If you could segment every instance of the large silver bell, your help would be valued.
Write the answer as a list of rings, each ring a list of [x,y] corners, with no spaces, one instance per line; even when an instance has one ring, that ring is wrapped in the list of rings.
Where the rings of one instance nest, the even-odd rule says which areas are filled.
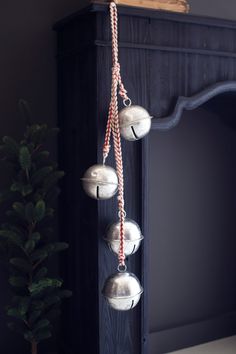
[[[103,200],[108,199],[112,197],[116,194],[118,187],[118,178],[116,172],[112,167],[104,165],[99,165],[99,164],[91,167],[86,171],[82,179],[83,187],[86,193],[92,198],[99,200]]]
[[[143,238],[139,225],[134,221],[130,219],[126,219],[124,225],[124,251],[126,256],[128,256],[133,254],[139,249],[141,242]],[[106,235],[104,238],[105,240],[108,244],[110,248],[115,254],[119,254],[120,242],[120,221],[119,221],[115,223],[114,223],[109,226],[107,230]]]
[[[102,292],[111,307],[116,310],[122,311],[126,311],[130,310],[135,307],[138,303],[143,292],[143,289],[139,281],[135,275],[127,272],[117,273],[108,278],[106,281]]]
[[[149,114],[147,110],[140,106],[135,105],[131,105],[131,106],[125,108],[121,110],[119,114],[120,130],[122,137],[127,140],[132,141],[138,140],[142,138],[149,133],[149,132],[151,128],[151,118],[152,118]]]

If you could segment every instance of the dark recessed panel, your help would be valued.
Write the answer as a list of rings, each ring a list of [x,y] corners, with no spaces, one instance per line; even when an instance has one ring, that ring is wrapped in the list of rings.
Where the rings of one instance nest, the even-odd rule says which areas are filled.
[[[213,339],[218,336],[230,334],[235,330],[235,320],[230,322],[222,333],[214,328],[214,318],[217,322],[226,315],[236,311],[236,129],[234,124],[229,124],[227,120],[202,108],[191,112],[185,112],[179,125],[170,131],[166,132],[152,131],[150,138],[149,222],[150,236],[149,312],[150,316],[149,327],[150,333],[165,333],[178,327],[188,328],[189,325],[211,322],[210,330],[201,337],[200,341]],[[186,344],[178,342],[179,335],[175,338],[176,343],[168,343],[168,335],[165,339],[166,348],[176,349]],[[188,343],[198,344],[199,339],[192,329]],[[158,348],[152,348],[150,354],[158,352]],[[164,354],[165,342],[162,348]]]

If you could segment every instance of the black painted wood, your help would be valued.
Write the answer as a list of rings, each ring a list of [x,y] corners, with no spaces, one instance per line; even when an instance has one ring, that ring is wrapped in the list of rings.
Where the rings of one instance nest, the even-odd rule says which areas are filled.
[[[194,95],[191,97],[179,97],[173,112],[170,116],[161,118],[157,118],[153,120],[152,125],[152,129],[164,131],[166,130],[173,129],[180,121],[183,114],[184,110],[194,110],[201,106],[215,97],[222,94],[227,93],[231,93],[236,92],[236,81],[229,81],[227,82],[217,83],[207,88],[199,93]],[[227,106],[224,108],[227,109]]]
[[[63,187],[63,200],[61,208],[61,237],[71,244],[69,253],[62,265],[67,286],[73,289],[74,295],[64,312],[64,323],[62,345],[62,352],[68,354],[150,354],[148,347],[149,338],[148,277],[149,238],[154,236],[149,234],[148,193],[150,189],[149,162],[149,137],[135,144],[123,142],[124,154],[127,212],[129,216],[141,224],[145,237],[144,244],[138,254],[129,258],[128,267],[142,279],[145,289],[141,305],[129,313],[117,313],[108,308],[101,294],[101,289],[107,276],[115,272],[117,263],[115,257],[108,250],[102,239],[106,225],[117,219],[115,199],[105,202],[97,202],[89,199],[81,189],[80,179],[86,169],[91,165],[102,161],[101,153],[110,94],[111,52],[111,41],[109,25],[109,13],[107,5],[93,5],[54,25],[58,38],[59,123],[61,128],[60,151],[61,167],[67,171]],[[154,131],[171,126],[180,119],[182,108],[195,108],[214,96],[211,100],[211,110],[224,112],[224,102],[232,102],[232,97],[218,99],[219,93],[235,91],[236,69],[236,22],[210,18],[125,7],[119,7],[120,41],[120,58],[122,75],[132,101],[147,108],[154,117],[153,124]],[[155,343],[157,352],[165,352],[168,339],[167,332],[157,332],[151,335],[151,344]],[[178,333],[174,324],[169,338],[173,343],[172,349],[186,345],[174,333]],[[194,332],[188,331],[194,340]],[[159,340],[152,340],[153,336]],[[109,163],[114,163],[112,158]]]

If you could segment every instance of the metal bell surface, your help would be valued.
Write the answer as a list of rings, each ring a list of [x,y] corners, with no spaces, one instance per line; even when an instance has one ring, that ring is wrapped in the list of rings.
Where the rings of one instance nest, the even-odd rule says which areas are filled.
[[[139,225],[134,221],[130,219],[126,218],[124,225],[124,251],[126,256],[128,256],[134,254],[139,249],[142,239],[143,241],[143,236],[140,229]],[[117,222],[112,224],[108,227],[105,238],[104,239],[108,244],[109,248],[116,254],[119,254],[120,240],[120,221]]]
[[[104,200],[109,199],[115,195],[118,189],[118,179],[116,171],[112,167],[104,165],[99,164],[91,167],[86,171],[82,179],[83,187],[85,191],[91,198],[99,200]]]
[[[114,309],[120,311],[126,311],[130,310],[135,307],[138,303],[143,292],[143,289],[139,281],[135,275],[131,273],[127,272],[117,273],[109,277],[106,281],[102,292],[104,296],[107,300],[110,306]]]
[[[148,134],[151,128],[151,121],[152,117],[149,114],[147,110],[140,106],[136,105],[132,105],[127,107],[126,107],[120,111],[119,115],[120,129],[121,134],[123,138],[130,141],[134,141],[138,140],[142,138]]]

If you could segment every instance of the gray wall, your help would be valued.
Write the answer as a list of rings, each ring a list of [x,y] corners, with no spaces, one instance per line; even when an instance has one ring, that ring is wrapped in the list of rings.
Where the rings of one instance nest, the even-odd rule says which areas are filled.
[[[54,22],[64,16],[75,11],[84,4],[87,0],[58,0],[36,1],[24,0],[20,1],[14,0],[7,0],[0,3],[0,96],[0,136],[8,134],[19,136],[23,130],[22,120],[18,112],[17,103],[20,98],[24,98],[30,102],[36,120],[46,121],[51,125],[56,125],[57,109],[57,95],[56,62],[55,58],[56,50],[56,36],[51,29]],[[198,14],[202,14],[236,19],[236,4],[235,0],[190,0],[191,12]],[[5,354],[13,353],[14,342],[9,340],[10,335],[5,329],[5,321],[3,317],[3,307],[7,300],[7,293],[3,290],[6,282],[5,272],[0,272],[0,346],[3,350]],[[0,181],[0,188],[7,180],[7,176],[1,172]]]
[[[236,1],[234,0],[189,0],[189,2],[191,9],[191,13],[196,14],[209,16],[226,18],[236,20]]]

